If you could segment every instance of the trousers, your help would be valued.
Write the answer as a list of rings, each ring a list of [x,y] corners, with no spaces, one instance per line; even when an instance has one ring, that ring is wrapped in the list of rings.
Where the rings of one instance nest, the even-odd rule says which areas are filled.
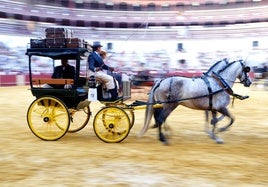
[[[114,78],[106,73],[107,72],[101,71],[94,72],[90,70],[88,72],[89,77],[91,76],[95,76],[96,79],[100,79],[105,85],[108,90],[111,90],[115,88],[116,86],[114,80]]]

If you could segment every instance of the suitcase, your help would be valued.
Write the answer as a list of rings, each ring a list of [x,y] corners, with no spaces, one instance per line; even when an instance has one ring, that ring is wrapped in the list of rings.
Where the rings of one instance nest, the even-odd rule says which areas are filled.
[[[78,38],[67,38],[66,40],[66,44],[67,48],[83,48],[84,47],[83,44],[84,46],[84,41]]]
[[[71,38],[73,34],[72,30],[64,28],[46,28],[45,31],[46,38]]]
[[[30,39],[30,48],[45,48],[46,46],[46,44],[45,39]]]
[[[64,38],[52,38],[54,39],[48,38],[50,39],[46,39],[46,47],[49,48],[66,48],[66,39]]]

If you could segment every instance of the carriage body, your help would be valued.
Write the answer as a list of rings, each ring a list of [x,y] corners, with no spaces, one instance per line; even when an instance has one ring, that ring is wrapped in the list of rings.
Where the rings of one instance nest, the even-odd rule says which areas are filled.
[[[91,112],[89,106],[90,102],[87,100],[89,87],[87,84],[86,76],[80,76],[81,68],[80,70],[81,57],[85,57],[88,50],[87,48],[28,48],[26,54],[29,58],[29,72],[30,88],[32,95],[36,97],[36,98],[31,104],[27,112],[27,119],[28,125],[32,132],[39,138],[43,140],[57,140],[63,137],[68,132],[77,132],[84,128],[87,124],[91,115]],[[134,122],[133,108],[129,108],[122,102],[126,99],[130,98],[129,92],[131,88],[125,88],[127,95],[118,103],[111,103],[101,101],[104,105],[94,117],[93,126],[94,131],[98,138],[99,138],[105,142],[120,142],[126,138]],[[32,70],[33,58],[35,56],[51,58],[55,67],[54,61],[64,58],[75,61],[75,75],[74,79],[55,79],[44,77],[36,77]],[[52,85],[61,85],[60,88],[48,87],[43,85]]]
[[[69,108],[75,107],[80,101],[86,99],[87,90],[83,89],[86,83],[86,77],[80,77],[80,64],[81,56],[87,52],[87,48],[41,48],[43,49],[37,48],[30,48],[32,49],[27,49],[27,53],[25,54],[29,56],[29,76],[31,91],[33,95],[37,98],[47,95],[52,95],[62,100],[66,105]],[[53,61],[53,67],[54,65],[54,60],[59,60],[63,58],[67,58],[69,60],[75,60],[75,76],[74,80],[67,79],[63,79],[35,78],[32,72],[32,56],[38,56],[51,58]],[[46,88],[42,87],[42,85],[51,83],[63,85],[72,84],[72,88]]]

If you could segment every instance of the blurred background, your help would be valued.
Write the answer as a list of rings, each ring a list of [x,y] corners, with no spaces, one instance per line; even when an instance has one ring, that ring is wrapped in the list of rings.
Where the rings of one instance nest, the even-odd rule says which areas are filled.
[[[29,47],[30,39],[45,38],[45,29],[49,27],[64,27],[72,30],[74,37],[80,38],[90,43],[101,41],[104,50],[108,52],[106,63],[114,67],[120,72],[124,72],[132,76],[136,83],[149,82],[159,78],[176,75],[185,76],[197,76],[208,69],[212,64],[224,58],[231,60],[244,59],[252,68],[254,72],[252,75],[256,80],[266,78],[268,55],[268,2],[263,0],[183,0],[136,0],[41,0],[0,0],[0,86],[21,85],[28,84],[28,56],[24,54]],[[51,75],[53,68],[46,58],[35,57],[33,65],[33,73]],[[85,72],[87,67],[86,58],[83,58],[81,71]]]

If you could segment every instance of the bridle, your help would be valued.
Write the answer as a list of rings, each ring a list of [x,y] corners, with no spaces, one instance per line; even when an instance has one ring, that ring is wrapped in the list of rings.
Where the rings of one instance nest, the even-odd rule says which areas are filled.
[[[244,83],[248,82],[249,76],[246,74],[250,72],[250,67],[249,66],[245,66],[245,65],[242,60],[239,60],[239,61],[241,65],[243,70],[242,69],[242,73],[243,73],[245,78],[242,80],[240,80],[240,83],[246,84]]]
[[[246,84],[244,83],[248,82],[249,77],[248,77],[247,73],[250,72],[250,67],[245,65],[243,62],[245,61],[241,60],[237,60],[239,61],[234,61],[228,64],[224,67],[223,68],[216,72],[211,72],[222,80],[226,81],[227,79],[223,79],[220,74],[233,64],[237,62],[239,62],[242,67],[242,73],[243,73],[245,78],[242,80],[239,81],[241,82],[236,82],[235,80],[227,80],[229,81],[235,83],[239,83]]]

